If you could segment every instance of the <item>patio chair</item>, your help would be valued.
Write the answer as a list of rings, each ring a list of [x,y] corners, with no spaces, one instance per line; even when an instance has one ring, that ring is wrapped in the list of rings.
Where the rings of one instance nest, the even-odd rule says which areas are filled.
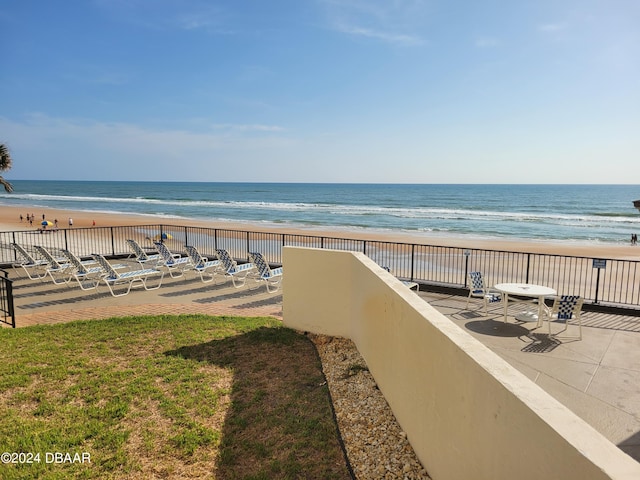
[[[283,275],[283,267],[272,269],[266,261],[261,253],[257,252],[250,252],[249,255],[250,262],[255,265],[257,272],[253,277],[257,282],[264,282],[268,293],[272,293],[278,290],[282,283]],[[269,287],[275,287],[272,291]]]
[[[17,255],[17,260],[12,264],[13,268],[22,267],[29,279],[34,280],[38,279],[42,280],[47,275],[46,268],[48,264],[46,260],[34,257],[31,253],[26,250],[26,248],[16,243],[11,244]]]
[[[202,256],[195,246],[185,245],[185,250],[191,263],[191,270],[195,271],[199,275],[203,283],[208,283],[214,280],[216,272],[220,270],[221,264],[220,260],[210,260],[206,257]],[[211,277],[207,280],[205,280],[205,274]]]
[[[71,274],[72,265],[66,261],[66,258],[63,260],[52,255],[47,248],[40,246],[34,246],[39,255],[47,262],[45,269],[46,275],[49,275],[54,284],[59,285],[64,284],[68,284],[73,278]]]
[[[477,298],[483,298],[485,315],[488,315],[488,304],[499,302],[503,299],[501,293],[493,289],[487,287],[481,272],[475,271],[477,272],[470,272],[468,275],[471,284],[466,306],[468,310],[469,302],[472,297]]]
[[[150,254],[145,251],[135,240],[131,239],[127,239],[126,242],[135,257],[136,261],[141,265],[150,262],[156,262],[162,259],[161,258],[160,254]]]
[[[396,278],[401,281],[404,286],[411,290],[415,289],[416,292],[419,292],[419,284],[416,282],[411,281],[403,280],[397,277]],[[389,266],[382,266],[382,268],[393,275]]]
[[[544,316],[548,323],[550,337],[552,336],[556,338],[582,340],[581,317],[581,312],[584,300],[582,297],[573,295],[561,295],[554,298],[554,301],[551,307],[544,306]],[[568,330],[570,324],[577,324],[578,330],[578,335],[568,336],[564,335],[560,337],[560,334]],[[564,322],[564,328],[552,335],[551,332],[551,322],[554,321]]]
[[[107,273],[100,278],[108,287],[113,297],[118,297],[126,295],[130,292],[133,285],[138,283],[142,285],[145,290],[154,290],[160,288],[164,275],[163,271],[156,269],[150,269],[132,270],[120,273],[109,263],[103,255],[99,254],[92,254],[93,257],[102,268]],[[160,275],[157,286],[151,287],[147,287],[147,279]],[[116,293],[113,288],[123,284],[127,286],[125,293]]]
[[[217,255],[222,265],[220,272],[230,278],[235,288],[240,288],[246,283],[247,275],[251,273],[255,269],[255,265],[252,263],[239,264],[234,260],[231,257],[225,249],[216,249]],[[240,284],[235,284],[237,279]]]
[[[74,253],[66,249],[62,249],[61,251],[68,261],[71,266],[70,271],[70,276],[77,281],[81,289],[87,291],[85,290],[98,289],[101,278],[108,273],[98,264],[94,261],[83,261]],[[115,270],[127,268],[127,265],[123,264],[111,265]]]
[[[186,269],[190,268],[191,262],[189,257],[183,257],[177,253],[173,254],[163,242],[153,242],[160,256],[160,260],[157,266],[162,267],[166,267],[169,273],[172,278],[178,278],[183,276]]]

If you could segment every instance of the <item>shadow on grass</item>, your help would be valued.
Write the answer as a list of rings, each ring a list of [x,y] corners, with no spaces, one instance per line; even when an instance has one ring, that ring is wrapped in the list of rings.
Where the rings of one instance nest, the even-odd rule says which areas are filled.
[[[225,479],[299,478],[348,479],[353,478],[343,451],[332,410],[329,394],[315,347],[306,337],[286,328],[269,328],[263,327],[240,335],[184,347],[165,353],[169,355],[209,363],[232,371],[233,378],[230,390],[230,403],[224,423],[216,478]]]

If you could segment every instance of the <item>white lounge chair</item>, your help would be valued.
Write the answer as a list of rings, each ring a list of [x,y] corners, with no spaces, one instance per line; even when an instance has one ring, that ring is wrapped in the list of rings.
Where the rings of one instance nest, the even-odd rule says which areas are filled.
[[[127,295],[131,290],[134,283],[138,283],[142,285],[145,290],[154,290],[160,288],[164,276],[164,272],[157,269],[148,269],[134,270],[118,273],[102,254],[93,254],[92,256],[105,271],[107,273],[100,278],[108,287],[112,295],[116,297]],[[160,275],[157,286],[151,287],[147,287],[147,279]],[[124,293],[115,293],[114,286],[125,284],[128,287]]]
[[[71,265],[70,272],[71,278],[76,280],[82,290],[89,290],[98,288],[101,278],[108,273],[98,264],[94,261],[83,261],[76,255],[72,252],[66,249],[62,249],[61,251]],[[127,265],[123,264],[111,265],[115,270],[127,268]]]
[[[221,263],[219,260],[210,260],[206,257],[203,257],[199,252],[196,247],[189,245],[185,245],[185,250],[190,260],[192,270],[199,274],[203,283],[208,283],[214,280],[216,272],[220,271]],[[210,278],[205,281],[205,274]]]
[[[250,252],[249,255],[250,262],[254,264],[257,270],[256,274],[251,276],[258,282],[264,282],[268,293],[273,293],[279,289],[283,278],[283,267],[272,269],[266,261],[261,253],[257,252]]]
[[[469,300],[473,297],[483,299],[485,315],[488,315],[488,304],[491,303],[499,302],[503,299],[501,293],[486,286],[483,276],[481,272],[476,271],[468,274],[471,283],[470,288],[469,295],[467,300],[466,307],[468,310]]]
[[[14,268],[21,267],[25,272],[29,279],[34,280],[38,279],[42,280],[47,275],[46,268],[48,264],[45,259],[40,259],[35,257],[22,246],[13,242],[11,245],[16,253],[17,258],[13,265]]]
[[[216,250],[218,258],[222,264],[221,273],[230,278],[235,288],[243,287],[246,282],[247,275],[251,273],[255,269],[255,265],[252,263],[239,264],[234,260],[231,257],[225,249],[218,249]],[[236,282],[238,279],[238,285]]]
[[[172,278],[178,278],[183,276],[186,269],[190,268],[191,264],[189,257],[183,257],[179,254],[171,252],[165,244],[161,242],[153,242],[160,256],[160,260],[157,266],[166,267],[169,273]]]
[[[145,251],[135,240],[131,239],[127,239],[126,242],[135,257],[136,261],[142,265],[151,262],[158,262],[161,258],[160,254],[150,254]]]
[[[40,246],[34,246],[39,255],[47,262],[47,266],[45,267],[46,275],[49,275],[55,285],[68,284],[72,279],[71,270],[73,266],[65,260],[62,260],[52,255],[47,248]]]

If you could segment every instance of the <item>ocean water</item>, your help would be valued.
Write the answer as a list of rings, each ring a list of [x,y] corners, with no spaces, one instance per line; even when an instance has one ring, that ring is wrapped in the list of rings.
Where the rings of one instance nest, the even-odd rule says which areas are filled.
[[[469,236],[492,239],[518,239],[617,244],[629,243],[632,233],[640,233],[640,212],[633,207],[633,201],[640,198],[640,185],[468,185],[332,184],[124,182],[51,181],[13,181],[15,191],[11,194],[0,193],[0,205],[25,206],[25,213],[38,213],[38,207],[113,213],[123,212],[158,216],[160,222],[169,223],[172,218],[187,218],[256,223],[272,225],[313,228],[327,228],[346,231],[404,232],[424,236],[426,242],[430,236]]]

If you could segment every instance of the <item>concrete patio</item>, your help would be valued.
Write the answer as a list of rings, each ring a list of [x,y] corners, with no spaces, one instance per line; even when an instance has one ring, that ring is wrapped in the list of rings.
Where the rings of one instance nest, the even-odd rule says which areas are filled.
[[[508,322],[503,322],[503,308],[501,304],[493,304],[485,317],[482,302],[474,299],[466,309],[466,298],[420,291],[418,295],[448,317],[457,325],[491,349],[583,419],[633,458],[640,461],[640,317],[624,316],[589,312],[583,313],[583,339],[579,341],[558,341],[548,338],[545,327],[537,331],[534,324],[517,322],[513,317],[522,307],[510,304]],[[205,284],[191,274],[177,280],[166,276],[161,289],[153,291],[135,290],[125,297],[113,298],[104,286],[97,291],[82,291],[75,285],[68,286],[26,279],[17,272],[10,272],[13,280],[17,327],[41,324],[51,324],[80,319],[96,319],[114,316],[150,314],[190,314],[268,316],[282,318],[282,291],[268,295],[264,286],[252,283],[235,290],[230,281]]]

